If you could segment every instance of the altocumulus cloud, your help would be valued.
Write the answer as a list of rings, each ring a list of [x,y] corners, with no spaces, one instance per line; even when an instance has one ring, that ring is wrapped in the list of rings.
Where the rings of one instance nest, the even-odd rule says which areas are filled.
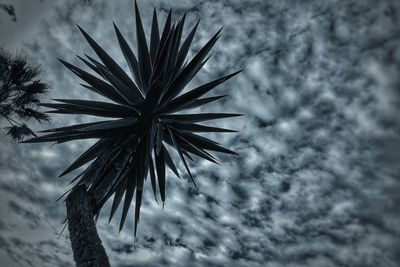
[[[167,182],[167,200],[164,212],[154,200],[149,189],[145,195],[136,249],[133,245],[133,215],[128,217],[127,227],[118,235],[117,219],[107,224],[107,213],[100,216],[97,226],[113,266],[389,266],[398,266],[400,259],[397,253],[400,249],[399,182],[398,152],[400,147],[400,123],[397,115],[400,102],[400,41],[399,26],[400,2],[394,1],[174,1],[152,1],[139,1],[144,24],[149,28],[153,6],[157,7],[161,17],[166,15],[172,3],[176,17],[188,11],[189,26],[202,17],[194,48],[199,48],[221,25],[225,26],[211,60],[193,82],[192,86],[240,68],[246,69],[243,73],[217,90],[230,97],[207,107],[207,111],[228,111],[246,113],[242,118],[224,121],[221,126],[240,130],[239,134],[213,136],[222,143],[240,153],[240,157],[220,157],[223,166],[214,166],[196,159],[192,164],[200,189],[196,191],[185,176],[181,181],[170,172]],[[56,179],[57,175],[88,146],[90,142],[78,142],[51,147],[47,145],[14,145],[1,138],[0,221],[0,256],[11,266],[73,266],[67,231],[58,239],[65,211],[63,203],[54,202],[68,187],[68,179]],[[112,21],[133,41],[133,1],[80,1],[76,0],[55,4],[46,18],[27,39],[18,44],[18,49],[43,67],[45,80],[51,82],[53,88],[50,97],[65,98],[95,98],[80,87],[74,77],[57,62],[57,57],[79,64],[74,54],[92,53],[74,24],[79,24],[89,32],[127,69],[114,37]],[[54,118],[53,125],[83,122],[88,118],[59,116]]]

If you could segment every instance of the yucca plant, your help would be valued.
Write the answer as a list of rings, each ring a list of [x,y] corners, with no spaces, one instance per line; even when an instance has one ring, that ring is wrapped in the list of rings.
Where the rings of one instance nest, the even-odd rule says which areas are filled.
[[[81,114],[105,117],[113,119],[46,130],[47,134],[25,141],[29,143],[50,142],[62,143],[74,140],[99,139],[59,176],[65,175],[88,163],[92,162],[72,181],[77,183],[72,189],[85,184],[88,193],[95,195],[94,213],[97,217],[100,210],[108,199],[114,195],[110,216],[111,220],[124,197],[120,228],[122,229],[135,192],[135,237],[141,207],[144,181],[149,176],[154,196],[157,200],[157,182],[161,201],[165,203],[166,165],[179,177],[180,175],[167,147],[175,149],[195,187],[196,183],[187,162],[194,155],[217,164],[216,158],[209,152],[218,152],[236,155],[236,153],[207,138],[197,134],[209,132],[235,132],[231,130],[203,125],[197,123],[218,119],[239,116],[235,113],[221,113],[179,114],[180,111],[193,109],[223,98],[224,96],[202,97],[207,93],[241,71],[235,72],[202,85],[185,93],[181,92],[210,58],[209,52],[220,36],[220,29],[189,61],[185,61],[199,23],[198,21],[183,40],[182,35],[186,14],[178,21],[172,24],[170,11],[162,31],[159,31],[157,15],[154,9],[149,47],[148,46],[137,5],[135,2],[137,50],[137,57],[116,25],[114,27],[121,51],[130,69],[130,77],[113,58],[94,40],[83,29],[78,26],[84,37],[97,55],[99,60],[87,55],[79,58],[94,72],[93,74],[60,59],[61,63],[84,81],[83,87],[110,100],[109,102],[69,99],[54,99],[59,103],[47,103],[42,105],[52,109],[49,113],[70,114]]]

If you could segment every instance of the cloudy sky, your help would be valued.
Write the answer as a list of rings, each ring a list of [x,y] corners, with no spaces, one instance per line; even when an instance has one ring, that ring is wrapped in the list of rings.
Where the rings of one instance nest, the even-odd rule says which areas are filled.
[[[215,47],[213,57],[189,87],[205,82],[243,67],[245,71],[216,90],[220,93],[229,94],[229,98],[206,107],[204,111],[227,111],[245,113],[244,117],[221,121],[218,125],[239,130],[237,134],[209,135],[239,153],[239,157],[219,156],[222,166],[213,165],[197,159],[191,164],[199,186],[198,192],[187,179],[180,180],[170,173],[167,180],[167,201],[164,211],[153,199],[149,184],[146,188],[136,247],[133,246],[133,214],[128,215],[128,221],[123,231],[118,233],[118,215],[109,225],[107,221],[110,204],[106,206],[97,226],[112,265],[117,267],[138,266],[272,266],[399,266],[400,262],[400,169],[399,165],[400,133],[399,107],[400,101],[400,1],[346,0],[312,1],[220,0],[212,1],[182,0],[178,1],[144,0],[139,2],[144,25],[149,31],[153,6],[157,8],[163,23],[170,6],[176,19],[187,11],[189,28],[201,16],[201,21],[194,45],[194,50],[204,43],[223,25],[223,34]],[[55,146],[48,144],[14,144],[0,135],[0,261],[3,266],[15,267],[26,266],[74,266],[67,230],[59,237],[65,212],[64,202],[54,202],[68,188],[68,180],[73,177],[56,178],[90,143],[81,141]],[[14,5],[17,22],[0,8],[0,45],[11,51],[25,56],[43,68],[42,78],[53,88],[47,98],[95,98],[79,86],[77,79],[56,60],[61,58],[81,66],[75,55],[93,54],[74,24],[80,24],[126,69],[112,26],[113,20],[135,46],[133,0],[104,1],[33,1],[0,1]],[[84,116],[54,116],[51,124],[37,125],[37,129],[88,121]]]

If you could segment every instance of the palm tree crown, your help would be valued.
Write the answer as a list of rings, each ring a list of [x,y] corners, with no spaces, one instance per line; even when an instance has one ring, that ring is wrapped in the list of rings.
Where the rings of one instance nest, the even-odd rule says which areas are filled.
[[[216,142],[194,133],[209,132],[235,132],[231,130],[202,125],[196,123],[211,120],[232,117],[242,115],[229,113],[174,114],[180,111],[196,108],[221,98],[225,96],[201,97],[239,72],[236,72],[202,85],[181,95],[182,90],[204,65],[209,58],[208,54],[220,35],[220,30],[185,64],[184,62],[199,23],[198,21],[181,44],[181,38],[185,20],[185,15],[176,23],[171,24],[171,10],[160,35],[155,9],[153,15],[150,43],[148,48],[137,4],[135,2],[136,32],[138,51],[136,56],[115,24],[114,27],[121,51],[130,69],[133,79],[82,29],[78,26],[87,41],[97,55],[100,61],[86,55],[86,58],[79,57],[97,76],[60,59],[64,65],[85,82],[84,87],[111,100],[114,103],[84,100],[56,99],[59,103],[48,103],[43,105],[52,109],[51,113],[94,115],[118,119],[81,124],[46,130],[48,134],[26,141],[31,143],[42,142],[52,142],[61,143],[73,140],[94,138],[99,140],[70,165],[60,176],[67,174],[87,163],[92,163],[72,181],[78,180],[75,186],[86,185],[88,193],[95,193],[97,200],[93,211],[97,216],[105,202],[114,194],[110,217],[110,221],[125,194],[120,225],[121,231],[136,190],[135,215],[135,236],[140,212],[144,182],[149,175],[153,192],[156,199],[157,181],[161,200],[165,202],[165,166],[167,166],[179,177],[178,171],[165,145],[167,144],[176,150],[192,182],[196,185],[186,161],[193,154],[212,162],[218,163],[210,151],[232,154],[236,153],[221,146]],[[98,192],[99,187],[107,189]]]
[[[33,120],[39,122],[48,121],[48,115],[39,111],[39,105],[42,97],[46,92],[49,87],[38,78],[40,71],[39,67],[31,65],[24,59],[20,57],[13,57],[11,54],[0,48],[0,117],[8,121],[9,125],[6,129],[6,133],[13,141],[20,141],[28,137],[36,136],[34,132],[27,126],[25,122]]]

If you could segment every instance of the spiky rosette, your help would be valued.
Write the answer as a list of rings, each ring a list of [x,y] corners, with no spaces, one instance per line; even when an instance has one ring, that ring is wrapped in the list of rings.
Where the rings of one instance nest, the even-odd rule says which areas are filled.
[[[115,24],[115,30],[122,53],[130,68],[133,80],[129,76],[83,29],[79,28],[101,61],[88,57],[80,59],[95,72],[97,76],[64,61],[60,60],[65,66],[87,83],[84,87],[111,100],[113,103],[96,101],[56,99],[59,103],[49,103],[43,105],[53,109],[50,113],[73,114],[84,114],[118,119],[81,124],[47,130],[48,134],[26,141],[31,143],[42,142],[53,142],[60,143],[80,139],[99,139],[59,176],[63,176],[91,161],[90,165],[72,181],[77,181],[75,186],[86,185],[88,191],[95,194],[96,202],[94,211],[96,215],[107,200],[114,195],[110,216],[110,221],[125,195],[120,226],[121,231],[136,190],[135,217],[135,236],[139,217],[144,182],[149,175],[155,199],[158,184],[161,201],[165,202],[165,166],[167,166],[179,177],[178,171],[165,145],[167,144],[176,150],[192,182],[196,185],[186,161],[193,154],[212,162],[218,163],[210,151],[232,154],[236,153],[221,146],[216,142],[194,133],[215,132],[235,132],[231,130],[202,125],[197,123],[211,120],[238,116],[239,114],[226,113],[174,114],[180,111],[200,107],[225,96],[202,97],[207,93],[239,72],[233,73],[200,86],[181,95],[182,91],[209,59],[208,53],[220,36],[220,30],[200,49],[188,63],[184,63],[199,23],[198,21],[181,44],[181,38],[185,20],[185,15],[176,23],[171,24],[171,10],[169,13],[160,38],[156,11],[154,10],[151,33],[150,48],[148,48],[138,8],[135,2],[137,44],[138,48],[137,58]]]

